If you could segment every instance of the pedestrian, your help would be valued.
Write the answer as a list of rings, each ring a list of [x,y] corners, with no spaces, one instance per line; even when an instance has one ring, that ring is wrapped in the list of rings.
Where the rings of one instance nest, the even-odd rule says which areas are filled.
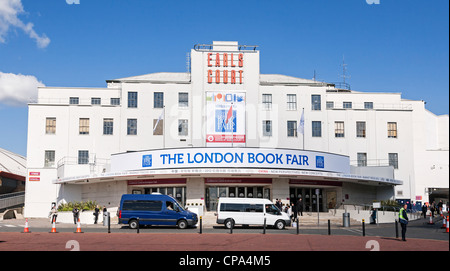
[[[94,210],[94,214],[95,218],[94,220],[94,224],[97,224],[98,218],[100,212],[99,205],[96,205],[95,209]]]
[[[424,217],[424,219],[426,219],[427,207],[427,205],[425,204],[423,204],[422,209],[422,213]]]
[[[55,222],[56,224],[56,220],[58,213],[57,209],[56,204],[52,204],[51,211],[49,212],[49,216],[47,217],[51,218],[51,223]]]
[[[409,221],[406,210],[407,209],[407,205],[405,203],[404,206],[400,209],[399,216],[399,220],[402,230],[402,241],[406,241],[406,233],[408,221]]]
[[[296,204],[292,203],[291,214],[292,212],[291,217],[291,218],[294,223],[297,219],[297,211],[298,213],[297,209]]]
[[[435,205],[434,201],[430,206],[430,208],[431,216],[434,217]]]
[[[302,216],[303,216],[303,203],[302,198],[299,198],[296,205],[296,209],[297,213],[301,214],[299,215]]]
[[[78,219],[79,215],[79,210],[76,206],[74,207],[72,213],[73,211],[74,224],[77,224]]]
[[[377,210],[374,208],[372,208],[371,216],[371,220],[370,224],[376,224],[376,222]]]

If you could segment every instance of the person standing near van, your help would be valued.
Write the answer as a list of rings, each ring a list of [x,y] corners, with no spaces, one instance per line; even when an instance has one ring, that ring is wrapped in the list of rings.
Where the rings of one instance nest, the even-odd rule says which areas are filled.
[[[52,205],[52,206],[51,210],[49,214],[49,218],[51,218],[51,223],[55,222],[56,224],[56,220],[58,213],[56,206],[57,205]]]
[[[300,216],[303,216],[303,205],[302,198],[299,198],[296,205],[296,210],[299,214],[300,212]]]
[[[94,214],[95,218],[94,220],[94,224],[97,224],[98,218],[100,211],[99,207],[97,204],[94,210]]]
[[[407,204],[403,204],[405,205],[400,209],[399,216],[399,221],[401,225],[402,231],[402,241],[406,241],[406,233],[408,221],[409,221],[406,210],[407,208]]]
[[[74,224],[78,224],[77,223],[79,215],[79,210],[76,206],[74,207],[72,213],[73,211],[74,223]]]
[[[424,217],[424,219],[426,219],[427,207],[426,203],[425,205],[424,203],[422,206],[422,213]]]

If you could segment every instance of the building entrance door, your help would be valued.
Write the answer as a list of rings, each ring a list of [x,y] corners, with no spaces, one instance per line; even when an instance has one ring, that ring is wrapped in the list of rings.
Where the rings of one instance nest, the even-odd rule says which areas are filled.
[[[205,190],[205,202],[207,211],[213,211],[217,210],[217,204],[220,197],[228,197],[251,198],[265,198],[270,199],[270,189],[262,186],[208,186]]]
[[[324,203],[323,196],[324,189],[320,188],[304,187],[290,187],[290,203],[296,204],[299,198],[302,198],[303,204],[303,212],[317,212],[317,202],[319,205],[319,212],[323,212],[324,208],[323,203]],[[319,195],[316,194],[316,189],[318,189]]]

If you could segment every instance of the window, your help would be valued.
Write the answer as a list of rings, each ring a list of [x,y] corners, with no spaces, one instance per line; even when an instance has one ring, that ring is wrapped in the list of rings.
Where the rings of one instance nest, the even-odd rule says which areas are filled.
[[[89,134],[89,118],[80,118],[79,121],[79,134],[82,135]]]
[[[397,138],[397,123],[395,122],[388,122],[387,124],[388,128],[387,126],[388,132],[388,138]]]
[[[373,102],[364,102],[364,108],[367,109],[373,109]]]
[[[334,102],[332,101],[327,101],[326,104],[326,108],[329,109],[333,109],[334,107]]]
[[[312,121],[312,137],[321,137],[321,121]]]
[[[321,95],[311,95],[311,110],[321,110]]]
[[[338,121],[336,121],[335,124],[335,137],[344,137],[345,134],[344,129],[344,122]]]
[[[101,98],[91,98],[91,105],[100,105],[101,103]]]
[[[161,211],[162,209],[162,201],[139,200],[138,200],[124,200],[123,204],[122,205],[122,210],[125,211]]]
[[[163,108],[164,106],[164,93],[162,92],[155,92],[154,95],[154,108]]]
[[[287,110],[297,110],[296,95],[297,94],[287,94]]]
[[[104,120],[103,118],[103,134],[106,135],[113,135],[113,119],[109,118],[105,118]]]
[[[46,118],[46,134],[55,134],[56,132],[56,118],[52,118],[54,117],[50,118]]]
[[[297,137],[297,121],[288,121],[287,124],[287,136],[290,137]]]
[[[263,123],[263,136],[272,136],[272,121],[270,120],[264,120]]]
[[[110,100],[110,104],[113,105],[120,105],[120,98],[111,98]]]
[[[358,167],[363,167],[367,166],[367,153],[357,153],[357,163]]]
[[[188,136],[188,120],[182,119],[180,120],[178,120],[178,135],[181,136]]]
[[[270,94],[262,94],[262,100],[263,106],[263,110],[271,110],[272,106],[272,95]]]
[[[346,109],[351,109],[352,107],[352,102],[343,102],[343,108]]]
[[[55,151],[53,150],[46,150],[45,153],[45,158],[44,167],[54,167],[55,163]]]
[[[138,93],[136,92],[128,92],[128,108],[137,108],[138,102]]]
[[[70,97],[69,100],[69,104],[79,104],[79,98],[77,97]]]
[[[185,93],[181,92],[178,94],[179,100],[179,107],[188,107],[189,104],[188,101],[189,96],[188,93]]]
[[[89,162],[89,151],[87,150],[79,150],[78,153],[78,164],[88,164]]]
[[[398,153],[390,153],[388,154],[389,158],[389,165],[394,167],[394,169],[398,169]]]
[[[366,122],[356,122],[356,127],[357,137],[365,138],[366,136]]]
[[[137,119],[127,119],[127,135],[137,135]]]

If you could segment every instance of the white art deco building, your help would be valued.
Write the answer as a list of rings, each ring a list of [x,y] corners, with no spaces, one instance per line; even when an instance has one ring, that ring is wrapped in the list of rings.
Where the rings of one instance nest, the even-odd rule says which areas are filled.
[[[214,42],[210,45],[195,45],[190,54],[190,72],[178,73],[158,73],[108,80],[106,88],[40,87],[37,101],[29,104],[27,171],[25,217],[46,217],[52,203],[94,200],[110,209],[117,207],[123,193],[160,193],[172,195],[184,205],[214,210],[219,196],[279,199],[285,204],[303,197],[306,211],[325,211],[347,204],[370,204],[374,201],[391,199],[411,201],[421,204],[431,200],[448,198],[449,177],[448,146],[448,115],[437,116],[425,109],[425,101],[402,100],[401,93],[368,93],[339,88],[333,84],[276,74],[260,74],[260,52],[257,46],[240,45],[236,42]]]

